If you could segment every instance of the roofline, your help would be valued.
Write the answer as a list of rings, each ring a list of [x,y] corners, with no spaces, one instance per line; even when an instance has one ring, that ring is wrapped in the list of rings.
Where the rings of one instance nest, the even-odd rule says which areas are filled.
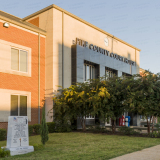
[[[5,21],[16,25],[24,28],[30,30],[34,32],[39,33],[46,36],[47,35],[46,31],[41,31],[38,29],[33,28],[24,24],[22,24],[16,21],[9,18],[7,18],[3,16],[0,15],[0,19],[4,20]],[[19,19],[21,19],[20,17]],[[12,14],[12,16],[13,16],[13,15]],[[17,16],[17,18],[18,18],[18,17]],[[22,22],[23,22],[23,21],[22,20]]]
[[[134,46],[122,40],[107,32],[99,28],[84,20],[65,10],[53,4],[49,6],[34,13],[30,15],[23,18],[22,20],[24,20],[24,21],[40,14],[50,9],[54,8],[62,12],[63,12],[68,15],[80,21],[85,24],[86,24],[91,27],[111,37],[115,37],[113,38],[135,49],[139,51],[142,51],[138,48],[137,48]]]
[[[4,11],[0,10],[1,11],[9,15],[17,18],[21,20],[23,20],[21,18],[11,14]]]

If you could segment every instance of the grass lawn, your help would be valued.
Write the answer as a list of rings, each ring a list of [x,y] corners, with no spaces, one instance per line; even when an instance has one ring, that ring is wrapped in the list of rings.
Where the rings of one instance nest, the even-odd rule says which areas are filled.
[[[85,133],[77,133],[71,132],[69,133],[55,133],[49,134],[49,140],[46,144],[44,149],[43,150],[39,150],[28,154],[10,157],[5,159],[25,159],[30,160],[28,159],[47,160],[51,159],[58,160],[69,159],[77,160],[79,159],[86,160],[90,159],[105,160],[119,156],[128,153],[144,149],[145,148],[153,146],[160,144],[160,139],[153,138],[135,137],[122,136],[112,135],[99,134]],[[31,136],[30,138],[29,136],[30,144],[31,145],[36,144],[40,144],[41,142],[40,136]],[[4,146],[6,145],[6,141],[0,141],[0,146]]]

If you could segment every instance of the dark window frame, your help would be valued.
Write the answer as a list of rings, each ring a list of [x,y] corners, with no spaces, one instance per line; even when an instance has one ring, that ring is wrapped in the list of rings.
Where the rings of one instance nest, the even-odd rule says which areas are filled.
[[[11,104],[10,115],[13,116],[27,116],[27,110],[28,102],[27,104],[28,96],[26,95],[16,95],[12,94],[11,97]]]
[[[113,76],[111,76],[112,78],[113,76],[118,76],[118,71],[114,69],[108,67],[105,67],[105,77],[107,77],[107,75],[106,75],[106,71],[109,71],[113,73]],[[110,76],[109,77],[110,77]]]

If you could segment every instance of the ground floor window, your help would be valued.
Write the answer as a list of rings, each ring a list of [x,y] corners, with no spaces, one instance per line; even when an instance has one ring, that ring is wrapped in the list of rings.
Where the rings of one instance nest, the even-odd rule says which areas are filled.
[[[113,71],[109,70],[106,70],[106,78],[109,77],[113,77]]]
[[[122,76],[125,77],[123,76],[130,77],[133,75],[129,74],[122,72]]]
[[[107,125],[111,125],[111,119],[110,118],[106,118],[105,125],[106,126]]]
[[[90,79],[95,79],[95,66],[93,65],[88,64],[84,63],[84,81],[88,81]]]
[[[11,95],[11,111],[10,115],[13,116],[27,116],[27,96],[23,95]]]
[[[105,74],[106,78],[110,78],[114,76],[115,76],[119,75],[117,74],[117,70],[116,70],[106,67],[105,72]]]
[[[95,116],[93,116],[90,114],[85,118],[88,119],[95,119]]]

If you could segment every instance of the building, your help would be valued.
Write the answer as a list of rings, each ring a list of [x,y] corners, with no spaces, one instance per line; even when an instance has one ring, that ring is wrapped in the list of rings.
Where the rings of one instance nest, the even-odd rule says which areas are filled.
[[[0,128],[7,128],[8,116],[12,115],[14,116],[19,115],[28,116],[29,124],[33,124],[38,123],[38,119],[40,119],[40,109],[43,105],[43,101],[45,92],[45,47],[46,31],[43,30],[27,22],[21,21],[23,20],[10,14],[0,11]]]
[[[76,82],[83,82],[88,80],[86,79],[97,78],[106,74],[112,77],[113,73],[121,76],[125,74],[130,75],[134,74],[139,73],[139,68],[140,64],[139,59],[139,55],[140,49],[139,49],[120,39],[95,26],[74,15],[59,7],[55,5],[51,5],[22,19],[21,22],[26,24],[31,23],[40,30],[46,31],[47,34],[46,39],[45,62],[45,85],[40,85],[43,87],[45,86],[45,100],[46,114],[52,108],[53,104],[52,96],[55,91],[61,86],[65,88]],[[50,113],[46,115],[47,121],[51,121],[54,119],[50,118],[54,113]],[[88,122],[93,119],[92,117],[88,117]]]
[[[52,106],[53,106],[52,95],[53,92],[58,89],[58,85],[65,87],[63,88],[69,87],[72,83],[77,82],[83,82],[90,78],[97,78],[106,74],[112,75],[114,73],[120,76],[124,74],[128,74],[130,75],[134,74],[139,73],[139,49],[121,40],[91,24],[76,16],[62,9],[55,5],[50,6],[45,8],[22,19],[33,24],[37,26],[42,29],[47,31],[46,44],[46,111],[49,111]],[[51,120],[48,116],[47,120],[50,121]]]

